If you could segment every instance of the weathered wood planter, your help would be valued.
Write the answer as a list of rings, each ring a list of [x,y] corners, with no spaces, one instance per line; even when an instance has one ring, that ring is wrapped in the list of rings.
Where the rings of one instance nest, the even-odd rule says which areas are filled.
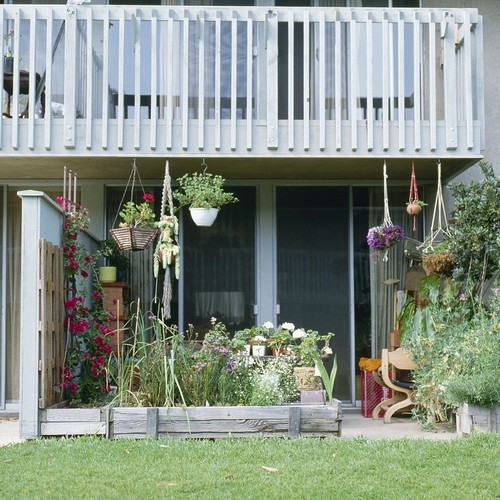
[[[61,436],[84,435],[98,435],[109,436],[110,418],[112,410],[110,407],[98,408],[66,408],[54,407],[41,411],[41,419],[40,432],[41,436]]]
[[[458,407],[456,418],[458,436],[468,435],[473,433],[486,432],[500,432],[500,406],[488,408],[463,403]]]
[[[342,411],[340,401],[334,400],[334,405],[315,405],[253,406],[171,408],[157,408],[135,407],[91,409],[77,409],[61,408],[47,409],[42,413],[41,436],[75,435],[94,434],[113,438],[131,438],[138,439],[150,437],[187,438],[268,437],[324,437],[341,435]]]

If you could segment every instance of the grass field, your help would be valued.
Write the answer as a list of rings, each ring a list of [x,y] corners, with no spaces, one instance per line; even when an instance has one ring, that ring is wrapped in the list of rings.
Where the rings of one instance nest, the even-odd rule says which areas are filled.
[[[314,439],[250,439],[209,441],[127,440],[108,441],[96,438],[66,439],[50,439],[22,443],[0,449],[0,498],[169,498],[210,499],[214,498],[263,499],[285,498],[310,499],[407,499],[487,499],[500,498],[500,435],[490,434],[449,441],[416,440]]]

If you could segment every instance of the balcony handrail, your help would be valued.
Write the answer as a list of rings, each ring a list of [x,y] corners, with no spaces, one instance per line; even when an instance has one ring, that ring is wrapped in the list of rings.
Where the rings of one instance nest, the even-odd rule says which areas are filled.
[[[4,28],[13,29],[15,58],[12,82],[13,120],[0,124],[13,132],[7,136],[10,144],[0,143],[3,151],[17,151],[25,141],[30,152],[39,148],[41,133],[44,151],[85,152],[133,151],[150,155],[159,149],[177,154],[189,151],[231,154],[254,152],[261,154],[292,154],[296,153],[340,155],[405,152],[413,155],[441,150],[450,154],[478,154],[483,145],[484,121],[482,78],[482,19],[476,9],[325,8],[178,6],[132,7],[91,5],[69,6],[2,6],[0,34],[3,40]],[[27,128],[20,116],[20,70],[27,64],[28,85]],[[42,121],[35,116],[44,84],[50,87],[47,96],[49,111]],[[65,36],[59,38],[59,50],[65,52],[55,63],[58,23]],[[51,112],[53,102],[60,102],[62,123]]]

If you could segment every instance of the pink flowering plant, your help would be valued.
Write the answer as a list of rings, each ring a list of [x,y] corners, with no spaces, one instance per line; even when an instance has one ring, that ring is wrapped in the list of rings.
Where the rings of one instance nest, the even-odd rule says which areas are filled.
[[[151,193],[144,193],[142,199],[142,203],[137,203],[130,201],[124,204],[119,214],[122,219],[119,225],[120,227],[141,228],[155,228],[154,197]]]
[[[67,281],[67,298],[65,302],[65,311],[64,326],[69,338],[66,360],[60,384],[54,389],[62,393],[72,401],[87,404],[102,400],[110,390],[107,381],[107,367],[112,349],[109,342],[109,337],[115,333],[105,323],[114,319],[110,313],[103,308],[102,290],[98,281],[94,281],[94,290],[89,294],[89,280],[93,281],[96,274],[96,260],[78,240],[79,234],[88,228],[90,222],[88,211],[81,206],[68,203],[62,197],[56,200],[66,213],[63,229],[63,256],[65,273]]]

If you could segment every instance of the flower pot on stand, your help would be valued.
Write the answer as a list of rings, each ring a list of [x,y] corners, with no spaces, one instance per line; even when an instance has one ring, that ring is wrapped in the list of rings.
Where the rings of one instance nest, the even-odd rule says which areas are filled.
[[[294,374],[296,381],[298,390],[303,391],[316,391],[321,389],[321,378],[316,375],[316,371],[315,367],[299,367],[294,367]]]
[[[252,352],[253,356],[260,357],[265,356],[266,352],[266,346],[264,345],[253,345],[252,348]]]
[[[98,271],[99,281],[102,283],[107,283],[116,282],[117,276],[117,269],[116,267],[108,266],[98,267]]]
[[[202,226],[207,227],[212,225],[216,218],[218,214],[219,209],[213,208],[190,208],[190,213],[193,220],[197,226]]]

